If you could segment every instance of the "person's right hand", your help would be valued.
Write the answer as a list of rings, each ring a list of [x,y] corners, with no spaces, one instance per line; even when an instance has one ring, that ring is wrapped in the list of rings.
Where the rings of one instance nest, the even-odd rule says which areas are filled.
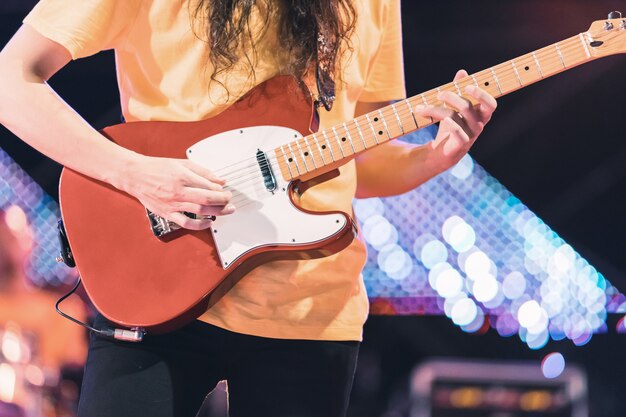
[[[203,216],[220,216],[230,214],[235,211],[235,205],[228,203],[232,197],[231,193],[223,190],[224,180],[217,177],[209,170],[188,160],[152,157],[138,155],[118,179],[114,179],[110,182],[119,189],[128,193],[136,198],[150,211],[187,229],[200,230],[210,227],[212,221],[208,219],[191,219],[182,212],[192,213]]]

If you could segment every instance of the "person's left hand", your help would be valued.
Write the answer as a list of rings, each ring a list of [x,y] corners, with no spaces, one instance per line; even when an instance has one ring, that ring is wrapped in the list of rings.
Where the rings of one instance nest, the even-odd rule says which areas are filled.
[[[437,97],[448,107],[438,106],[417,106],[416,113],[422,117],[431,118],[435,121],[440,121],[439,131],[435,139],[430,144],[434,161],[444,170],[449,168],[455,164],[467,153],[490,119],[497,106],[496,99],[484,90],[473,85],[468,85],[464,90],[465,94],[472,97],[477,101],[476,105],[455,93],[448,91],[441,92]],[[459,70],[453,81],[459,81],[469,75],[465,70]]]

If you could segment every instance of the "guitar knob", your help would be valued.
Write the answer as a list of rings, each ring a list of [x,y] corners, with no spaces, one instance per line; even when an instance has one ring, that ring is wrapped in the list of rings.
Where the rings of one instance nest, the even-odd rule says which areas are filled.
[[[622,13],[618,11],[613,11],[609,13],[608,18],[609,19],[619,19],[622,17]]]

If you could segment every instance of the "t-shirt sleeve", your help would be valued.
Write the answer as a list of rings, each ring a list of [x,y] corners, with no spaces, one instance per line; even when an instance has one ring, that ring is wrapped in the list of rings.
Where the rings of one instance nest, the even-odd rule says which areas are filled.
[[[383,26],[381,30],[381,41],[377,55],[367,77],[365,85],[359,101],[369,102],[390,101],[406,98],[402,44],[401,9],[399,0],[388,0],[384,11]]]
[[[124,39],[125,35],[132,25],[140,5],[140,0],[41,0],[26,17],[23,22],[33,28],[43,36],[64,46],[70,53],[73,59],[89,56],[103,50],[116,48]]]

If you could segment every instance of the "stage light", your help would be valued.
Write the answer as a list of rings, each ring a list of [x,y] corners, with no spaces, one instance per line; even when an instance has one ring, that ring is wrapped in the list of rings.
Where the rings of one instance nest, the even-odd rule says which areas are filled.
[[[419,258],[424,266],[429,269],[430,269],[435,265],[446,261],[448,257],[448,252],[444,244],[438,240],[432,240],[424,245],[421,250]]]
[[[546,378],[551,379],[559,377],[563,372],[565,368],[565,359],[561,353],[555,352],[545,356],[541,364],[542,373]]]
[[[56,257],[60,249],[58,245],[56,234],[56,221],[61,217],[57,204],[0,148],[0,209],[5,210],[7,223],[11,229],[20,233],[26,233],[20,244],[27,243],[33,246],[26,249],[32,250],[30,259],[26,266],[26,276],[34,284],[40,286],[68,283],[75,279],[70,269],[56,262]]]
[[[473,300],[468,298],[464,298],[457,301],[452,308],[451,317],[454,323],[460,326],[468,325],[474,321],[478,313],[478,308]]]

